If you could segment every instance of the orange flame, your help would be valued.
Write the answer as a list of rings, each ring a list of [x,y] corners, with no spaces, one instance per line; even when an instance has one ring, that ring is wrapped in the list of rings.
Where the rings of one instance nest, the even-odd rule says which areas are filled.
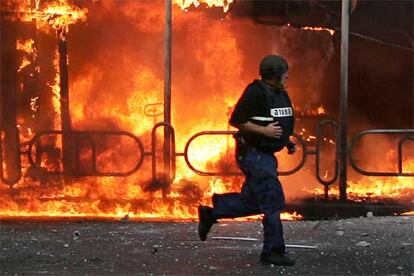
[[[318,27],[304,26],[306,27],[302,27],[300,28],[304,30],[317,31],[325,31],[329,32],[330,35],[334,35],[335,31],[335,30],[327,28],[322,27]]]
[[[230,6],[230,4],[235,0],[173,0],[173,3],[180,6],[182,8],[181,9],[185,10],[186,9],[192,5],[196,7],[200,6],[201,4],[205,4],[209,7],[223,7],[223,12],[227,12]]]
[[[414,210],[412,211],[407,212],[400,214],[403,216],[414,216]]]
[[[238,190],[242,180],[238,178],[213,177],[201,179],[178,156],[176,179],[166,194],[160,190],[150,191],[146,185],[151,179],[151,168],[146,159],[143,166],[136,174],[126,177],[90,177],[67,183],[58,177],[50,177],[43,169],[50,172],[59,168],[59,164],[42,158],[42,168],[36,170],[26,167],[27,172],[21,182],[13,186],[12,192],[4,185],[0,185],[0,217],[52,217],[93,217],[97,218],[160,219],[193,219],[197,216],[195,207],[198,203],[209,204],[209,199],[213,193],[222,193]],[[230,129],[227,123],[227,109],[235,103],[245,83],[242,76],[245,72],[241,69],[246,62],[237,44],[239,39],[234,33],[232,29],[207,19],[204,15],[186,13],[198,21],[196,27],[189,20],[183,24],[192,25],[189,30],[198,34],[190,39],[196,46],[188,50],[193,52],[187,54],[197,60],[199,69],[206,77],[217,95],[202,99],[198,102],[191,102],[188,95],[184,98],[180,92],[189,88],[184,85],[179,85],[173,82],[174,105],[182,114],[173,114],[177,137],[177,149],[183,149],[188,138],[195,133],[209,129]],[[120,60],[127,60],[128,68],[122,75],[113,78],[114,82],[127,78],[129,83],[118,91],[102,86],[97,94],[95,84],[100,82],[108,65],[97,61],[76,80],[71,80],[71,115],[76,129],[100,128],[101,118],[109,118],[110,127],[129,131],[146,140],[154,123],[162,120],[154,108],[153,115],[144,113],[144,106],[162,102],[162,78],[157,70],[146,64],[137,63],[128,53],[120,56]],[[233,141],[227,137],[210,137],[196,139],[189,149],[189,159],[196,168],[207,171],[215,170],[218,163],[229,170],[225,161],[232,159]],[[22,11],[22,15],[29,15],[27,20],[37,20],[39,27],[46,26],[58,29],[85,20],[87,10],[69,5],[66,0],[50,1],[42,8],[39,0],[35,7]],[[125,171],[129,168],[126,159],[138,156],[136,149],[125,141],[106,142],[109,146],[96,153],[99,167],[110,170],[114,167]],[[56,117],[54,129],[60,129],[60,81],[57,52],[53,63],[57,73],[53,83],[49,84],[53,91],[53,102]],[[173,2],[184,9],[192,5],[197,6],[203,3],[209,6],[222,6],[225,12],[233,1],[197,1],[177,0]],[[163,12],[153,11],[145,24],[137,24],[138,29],[146,34],[159,31],[159,24],[153,24],[153,19]],[[314,110],[302,111],[304,115],[315,116],[325,114],[325,109],[321,106]],[[282,213],[282,219],[301,219],[302,215],[295,213]],[[180,28],[184,17],[177,14],[174,28]],[[53,153],[59,161],[59,142]],[[32,109],[36,109],[37,98],[32,98]],[[203,116],[214,114],[214,120],[203,119]],[[185,118],[197,116],[197,124]],[[147,139],[144,143],[147,153],[149,144]],[[309,134],[307,138],[312,141],[316,137]],[[130,1],[129,8],[139,2]],[[88,160],[87,152],[80,157]],[[137,17],[133,10],[129,18]],[[307,134],[304,127],[301,134]],[[104,95],[99,101],[94,99]],[[221,39],[212,40],[213,36]]]
[[[40,30],[48,30],[50,26],[54,29],[64,28],[67,30],[68,26],[86,20],[87,9],[82,9],[76,6],[69,4],[67,0],[56,0],[44,2],[36,0],[34,7],[32,5],[30,1],[19,2],[18,9],[14,11],[17,16],[13,19],[18,19],[24,22],[29,22],[36,21],[37,27]]]
[[[20,51],[22,51],[26,53],[35,53],[34,44],[34,40],[32,39],[28,39],[26,40],[17,40],[16,45],[16,49]]]
[[[322,105],[315,109],[311,109],[303,110],[295,109],[295,112],[303,116],[318,116],[325,115],[326,113],[325,109]]]
[[[406,198],[411,201],[414,196],[414,187],[412,177],[365,177],[361,180],[355,181],[351,180],[347,181],[347,195],[349,199],[356,201],[375,200],[379,200],[389,198]],[[404,172],[409,173],[414,171],[414,158],[405,162],[404,163]],[[337,186],[330,188],[329,194],[336,196],[339,196],[339,190]],[[320,195],[324,193],[323,189],[319,188],[312,190],[305,190],[309,192]]]
[[[32,39],[28,39],[24,40],[17,40],[16,43],[16,48],[18,51],[22,51],[24,54],[22,58],[22,60],[17,71],[17,72],[21,72],[24,68],[31,64],[32,62],[31,60],[35,59],[37,56],[36,50],[34,46],[34,40]]]
[[[60,85],[60,78],[59,59],[59,55],[57,49],[55,52],[55,56],[53,62],[56,72],[54,82],[53,84],[48,84],[49,86],[52,90],[53,96],[52,101],[55,113],[54,128],[55,129],[57,130],[61,128],[61,121],[60,112],[61,108],[60,97],[60,90],[61,92]]]

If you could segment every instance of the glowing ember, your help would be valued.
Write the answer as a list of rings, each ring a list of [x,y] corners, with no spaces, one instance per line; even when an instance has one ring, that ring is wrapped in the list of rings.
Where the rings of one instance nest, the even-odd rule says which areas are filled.
[[[22,51],[26,53],[33,53],[35,52],[34,45],[34,40],[32,39],[28,39],[26,40],[17,40],[16,47],[17,50]]]
[[[16,44],[16,48],[18,51],[22,51],[24,54],[22,58],[22,60],[17,71],[20,72],[26,67],[32,63],[31,59],[32,60],[35,59],[37,56],[36,50],[34,46],[34,40],[32,39],[28,39],[26,40],[17,40]]]
[[[326,113],[324,108],[322,105],[315,109],[302,110],[296,109],[295,108],[295,112],[303,116],[310,116],[310,117],[314,116],[325,115]]]
[[[297,213],[297,212],[290,213],[286,212],[282,212],[281,215],[281,219],[284,220],[288,220],[290,221],[295,220],[299,220],[303,219],[303,216],[302,215]]]
[[[325,114],[325,110],[324,110],[323,106],[320,106],[320,108],[319,106],[317,110],[318,114]]]
[[[400,214],[403,216],[414,216],[414,210],[412,211],[407,212]]]
[[[35,98],[31,98],[30,101],[31,110],[35,112],[37,112],[38,108],[39,108],[39,104],[38,103],[39,97],[33,97]]]
[[[304,30],[317,31],[326,31],[330,33],[330,35],[334,35],[335,31],[335,30],[327,28],[321,27],[314,27],[307,26],[300,28]]]

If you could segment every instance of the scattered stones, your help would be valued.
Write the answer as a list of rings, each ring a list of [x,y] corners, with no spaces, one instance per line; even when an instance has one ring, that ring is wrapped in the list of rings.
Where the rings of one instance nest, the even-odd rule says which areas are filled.
[[[369,234],[365,232],[360,235],[362,236],[369,236]]]
[[[154,255],[158,253],[160,248],[162,248],[162,245],[156,244],[154,245],[153,246],[153,252],[152,250],[151,254],[155,254]]]
[[[412,243],[402,242],[400,248],[400,249],[404,249],[408,247],[412,246]]]
[[[336,231],[335,234],[337,236],[343,236],[344,235],[344,231]]]
[[[356,246],[362,247],[366,247],[370,246],[370,243],[369,243],[365,241],[361,241],[357,243]]]
[[[367,215],[365,216],[369,217],[373,217],[374,216],[372,211],[367,212]]]
[[[76,240],[80,238],[80,232],[76,231],[73,233],[73,239]]]

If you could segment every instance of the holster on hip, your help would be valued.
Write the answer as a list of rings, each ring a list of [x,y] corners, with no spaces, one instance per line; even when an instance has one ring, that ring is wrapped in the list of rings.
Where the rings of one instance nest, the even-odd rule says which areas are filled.
[[[233,134],[234,140],[235,138],[236,152],[236,156],[245,156],[247,153],[248,147],[245,140],[243,138],[239,132]]]

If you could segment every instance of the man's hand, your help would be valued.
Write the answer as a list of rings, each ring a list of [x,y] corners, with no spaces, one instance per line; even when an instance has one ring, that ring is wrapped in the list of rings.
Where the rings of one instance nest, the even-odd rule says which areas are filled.
[[[277,124],[280,124],[277,122],[273,122],[275,123],[271,123],[263,128],[263,134],[268,137],[273,138],[280,138],[283,132],[281,127]]]
[[[290,140],[286,146],[288,150],[288,154],[290,155],[294,154],[296,150],[296,145],[292,142]]]

